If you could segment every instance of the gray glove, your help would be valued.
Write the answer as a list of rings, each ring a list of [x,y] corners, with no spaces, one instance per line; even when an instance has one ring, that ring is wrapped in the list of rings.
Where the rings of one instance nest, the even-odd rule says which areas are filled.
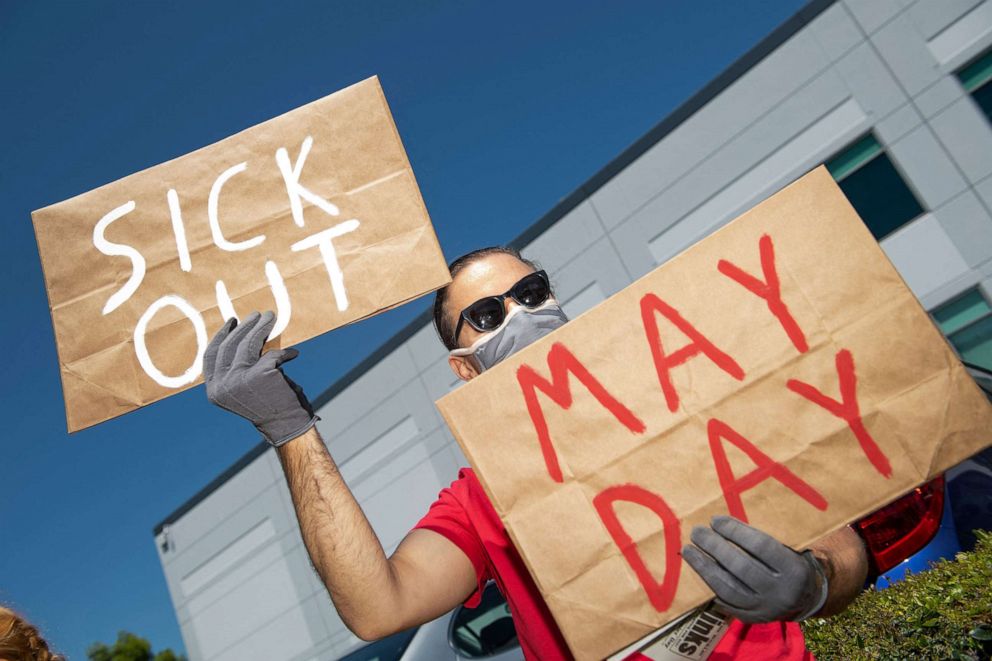
[[[232,319],[219,330],[206,349],[204,357],[204,372],[208,399],[217,406],[233,412],[252,422],[270,444],[277,447],[297,437],[312,427],[317,419],[309,402],[301,388],[283,373],[279,366],[299,355],[295,349],[271,350],[260,356],[264,344],[275,323],[275,314],[253,312],[239,325],[236,319]]]
[[[820,563],[810,551],[799,553],[782,544],[772,537],[730,516],[715,516],[710,527],[695,526],[690,536],[694,545],[683,546],[682,556],[716,594],[716,601],[721,610],[745,623],[755,623],[806,619],[823,608],[828,592],[828,580]]]

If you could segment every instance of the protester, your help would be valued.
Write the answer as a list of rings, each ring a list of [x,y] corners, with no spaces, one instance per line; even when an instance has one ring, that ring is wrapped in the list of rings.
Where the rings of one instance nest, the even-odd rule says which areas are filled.
[[[0,606],[0,661],[65,661],[65,657],[51,652],[47,643],[40,635],[37,629],[20,616],[8,608]]]
[[[211,341],[204,358],[207,393],[213,403],[247,418],[279,452],[309,555],[345,624],[362,639],[371,640],[432,620],[461,603],[476,605],[484,582],[493,578],[507,599],[525,657],[543,660],[571,658],[564,640],[524,564],[472,470],[464,468],[389,558],[314,427],[317,418],[302,391],[279,367],[298,354],[293,348],[259,353],[276,320],[269,312],[226,324]],[[861,591],[867,572],[867,558],[860,538],[848,527],[832,534],[801,554],[732,517],[716,517],[710,527],[695,527],[682,555],[714,591],[720,607],[735,618],[710,658],[810,659],[797,620],[841,611]],[[450,265],[453,282],[436,293],[433,319],[453,371],[465,382],[567,322],[543,271],[508,248],[488,248],[464,255]],[[499,442],[499,430],[494,430],[493,442]]]

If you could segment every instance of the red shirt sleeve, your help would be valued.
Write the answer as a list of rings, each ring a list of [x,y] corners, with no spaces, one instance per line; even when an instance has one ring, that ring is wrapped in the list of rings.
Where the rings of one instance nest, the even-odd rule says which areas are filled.
[[[467,607],[476,607],[481,599],[481,592],[487,581],[493,578],[489,560],[479,535],[472,522],[469,512],[469,494],[466,476],[461,471],[457,480],[440,492],[438,498],[430,507],[426,515],[415,525],[413,529],[424,529],[433,531],[445,537],[458,547],[470,560],[475,570],[477,578],[477,588],[464,602]]]

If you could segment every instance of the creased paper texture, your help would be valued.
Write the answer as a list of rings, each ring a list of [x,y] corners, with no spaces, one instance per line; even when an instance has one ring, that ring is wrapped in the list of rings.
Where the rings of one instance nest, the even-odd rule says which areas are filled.
[[[728,511],[798,549],[876,509],[990,444],[992,437],[992,409],[832,179],[822,166],[570,323],[439,400],[438,407],[481,480],[575,655],[583,660],[609,656],[713,596],[678,554],[692,527]]]
[[[69,431],[76,431],[174,394],[201,381],[203,346],[230,313],[242,317],[255,309],[272,309],[280,315],[273,343],[286,347],[417,297],[449,282],[449,275],[412,171],[377,79],[371,78],[211,145],[32,214],[55,328]]]

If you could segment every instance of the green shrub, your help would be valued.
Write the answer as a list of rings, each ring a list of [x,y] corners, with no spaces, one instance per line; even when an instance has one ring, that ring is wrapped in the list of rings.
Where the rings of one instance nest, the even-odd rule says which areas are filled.
[[[828,619],[818,618],[806,621],[803,626],[808,648],[820,659],[992,659],[992,533],[977,531],[978,543],[973,552],[958,554],[956,560],[936,563],[930,570],[914,575],[882,591],[872,589],[861,594],[844,613]]]

